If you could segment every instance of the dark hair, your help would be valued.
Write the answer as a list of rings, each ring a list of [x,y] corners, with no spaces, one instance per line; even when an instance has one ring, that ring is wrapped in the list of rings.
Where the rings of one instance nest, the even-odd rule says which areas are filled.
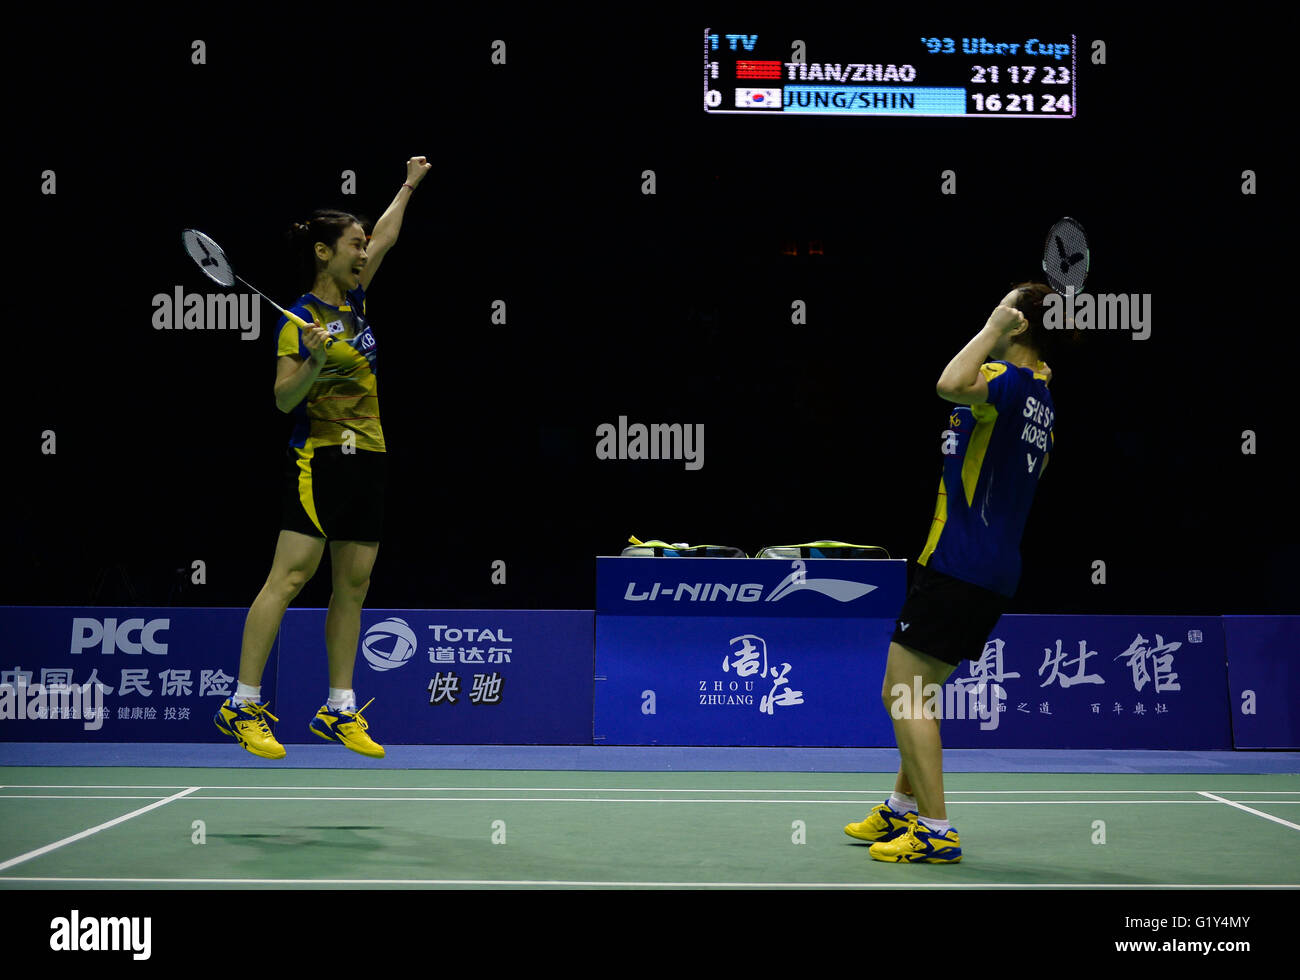
[[[1029,324],[1028,329],[1014,339],[1018,342],[1041,357],[1047,352],[1047,338],[1044,323],[1044,305],[1047,298],[1055,292],[1050,286],[1037,282],[1028,281],[1011,286],[1020,293],[1014,305],[1025,317]]]
[[[322,209],[314,212],[306,222],[295,222],[286,236],[291,244],[300,278],[304,280],[308,290],[314,285],[317,271],[317,261],[314,249],[316,242],[324,242],[332,248],[353,224],[361,225],[364,231],[366,224],[361,218],[347,212],[331,209]]]

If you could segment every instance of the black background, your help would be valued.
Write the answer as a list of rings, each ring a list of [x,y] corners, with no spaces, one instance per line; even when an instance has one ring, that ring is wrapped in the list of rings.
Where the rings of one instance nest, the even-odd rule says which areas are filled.
[[[278,469],[291,423],[272,403],[274,310],[261,306],[262,337],[152,329],[153,295],[210,291],[178,244],[182,227],[200,227],[224,246],[238,272],[283,304],[302,293],[280,236],[314,208],[338,206],[376,220],[403,181],[405,159],[423,153],[434,163],[368,296],[379,347],[381,412],[392,465],[385,536],[366,604],[375,608],[592,608],[595,555],[617,554],[630,535],[757,548],[830,537],[918,555],[933,511],[946,409],[933,384],[1013,281],[1039,277],[1043,234],[1064,213],[1081,219],[1092,241],[1091,293],[1151,293],[1152,336],[1075,334],[1051,353],[1057,444],[1028,523],[1016,613],[1254,613],[1295,611],[1288,389],[1298,354],[1287,267],[1294,249],[1275,245],[1284,212],[1282,63],[1261,50],[1271,28],[1240,6],[1229,20],[991,15],[884,22],[878,11],[840,16],[636,8],[603,12],[318,5],[300,8],[117,9],[94,18],[40,12],[10,26],[14,201],[6,378],[10,460],[1,502],[9,521],[2,583],[7,604],[249,605],[269,570],[278,527]],[[700,106],[703,27],[843,38],[808,60],[871,60],[871,33],[1079,37],[1078,117],[1074,121],[706,116]],[[704,467],[595,459],[596,427],[619,419],[705,425]],[[320,573],[295,604],[325,606],[330,580]],[[1087,62],[1094,39],[1106,41],[1107,65]],[[793,300],[807,302],[808,324],[790,325]],[[1258,173],[1259,195],[1240,193],[1245,169]],[[43,170],[57,172],[57,195],[39,193]],[[489,323],[496,299],[508,303],[508,325]],[[356,171],[358,194],[341,195],[342,171]],[[494,559],[507,561],[507,584],[490,584]],[[191,65],[192,40],[205,40],[207,64]],[[490,63],[493,40],[506,41],[507,65]],[[206,562],[206,585],[189,583],[192,561]],[[939,193],[946,169],[956,171],[957,195]],[[1107,585],[1090,583],[1095,560],[1107,562]],[[641,194],[643,170],[656,172],[657,194]],[[44,431],[57,433],[57,454],[41,454]],[[1245,429],[1256,432],[1257,454],[1241,453]]]

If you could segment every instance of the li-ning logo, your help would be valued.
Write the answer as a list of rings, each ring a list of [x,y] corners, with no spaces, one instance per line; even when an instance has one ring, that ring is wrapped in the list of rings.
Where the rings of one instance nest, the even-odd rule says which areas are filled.
[[[50,948],[55,951],[131,951],[135,960],[148,960],[151,954],[151,917],[80,917],[79,910],[73,909],[68,917],[57,917],[51,920]]]
[[[628,582],[623,599],[630,601],[656,601],[662,598],[671,598],[675,601],[687,600],[701,602],[725,601],[732,602],[779,601],[796,592],[807,590],[814,591],[843,603],[856,600],[876,589],[875,585],[839,579],[807,579],[803,570],[791,573],[763,599],[763,586],[758,583],[680,583],[666,587],[660,582],[653,582],[648,590],[638,592],[637,582]]]
[[[812,590],[835,599],[841,603],[853,601],[875,590],[877,586],[853,581],[827,578],[817,579],[807,579],[801,562],[796,562],[797,568],[769,594],[766,601],[778,601],[795,592],[805,590]]]

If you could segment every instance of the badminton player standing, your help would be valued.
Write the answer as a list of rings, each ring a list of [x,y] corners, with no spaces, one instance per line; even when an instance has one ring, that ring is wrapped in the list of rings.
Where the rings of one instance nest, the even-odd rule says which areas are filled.
[[[960,862],[960,838],[946,817],[939,718],[926,716],[924,692],[929,684],[941,686],[961,661],[981,658],[986,642],[1018,584],[1021,567],[1019,548],[1026,518],[1053,443],[1054,406],[1047,387],[1051,371],[1041,359],[1043,303],[1051,288],[1037,283],[1022,283],[1005,296],[977,335],[952,359],[937,382],[938,395],[959,406],[951,412],[943,444],[943,470],[933,522],[889,647],[882,698],[891,715],[901,761],[894,793],[861,821],[844,827],[849,836],[872,842],[869,853],[876,860],[899,862]],[[985,702],[997,711],[996,697]]]
[[[324,629],[330,681],[327,699],[308,727],[316,734],[369,757],[382,758],[385,750],[370,737],[352,687],[362,607],[380,543],[386,475],[386,450],[378,412],[374,333],[364,316],[366,292],[385,254],[397,239],[407,203],[431,166],[422,155],[406,161],[406,180],[367,238],[359,220],[341,211],[317,211],[307,223],[295,225],[292,235],[311,271],[312,287],[291,310],[312,326],[304,331],[282,316],[278,326],[278,366],[274,390],[277,407],[295,420],[286,461],[281,527],[270,574],[248,612],[244,629],[236,694],[225,701],[214,719],[218,728],[255,755],[278,760],[286,754],[265,720],[279,721],[260,700],[261,677],[288,604],[315,574],[328,542],[333,586]]]

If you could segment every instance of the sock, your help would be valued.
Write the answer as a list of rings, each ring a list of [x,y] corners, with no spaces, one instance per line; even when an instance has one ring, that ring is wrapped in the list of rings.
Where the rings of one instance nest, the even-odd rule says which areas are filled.
[[[341,689],[329,688],[327,705],[331,711],[355,710],[356,704],[354,691],[350,689]]]
[[[951,823],[947,820],[940,820],[935,818],[920,816],[918,813],[918,820],[936,833],[942,834],[951,828]]]
[[[252,686],[237,682],[237,689],[235,693],[231,698],[231,703],[236,706],[250,702],[257,703],[260,699],[260,686]]]
[[[890,807],[897,812],[902,813],[916,813],[918,808],[914,797],[894,791],[887,801]]]

